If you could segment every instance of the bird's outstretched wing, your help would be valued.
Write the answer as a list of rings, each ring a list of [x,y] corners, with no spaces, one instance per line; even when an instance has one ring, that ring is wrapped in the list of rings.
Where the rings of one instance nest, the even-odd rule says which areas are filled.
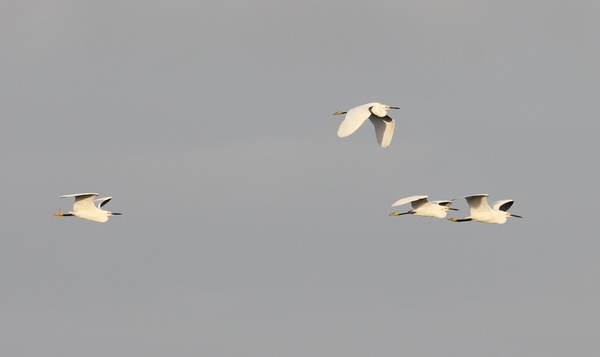
[[[113,198],[111,197],[106,197],[102,198],[98,198],[93,201],[100,201],[100,205],[99,203],[98,208],[102,208],[105,205]]]
[[[392,203],[392,207],[399,206],[409,203],[421,200],[425,200],[422,202],[427,202],[427,197],[429,196],[423,195],[415,195],[417,196],[412,196],[400,199],[393,204]],[[415,207],[414,207],[414,203],[412,208],[417,208]]]
[[[488,202],[488,194],[481,194],[465,197],[470,209],[471,215],[477,212],[486,212],[491,211]]]
[[[504,212],[508,211],[513,204],[514,202],[514,200],[502,200],[500,201],[496,201],[494,204],[493,209],[496,210],[504,211]]]
[[[441,206],[445,206],[449,207],[452,203],[454,201],[450,200],[440,200],[436,201],[431,201],[432,204],[436,204]]]
[[[74,201],[73,211],[76,212],[82,210],[95,209],[94,200],[98,195],[97,193],[81,193],[77,194],[71,194],[60,196],[62,198],[75,197],[75,203]]]
[[[362,105],[349,110],[346,115],[344,120],[339,127],[337,135],[342,138],[350,135],[356,131],[371,115],[369,108],[372,106],[372,102],[368,104]]]
[[[373,115],[369,118],[375,127],[376,136],[379,144],[382,148],[386,148],[390,145],[394,133],[395,121],[388,116],[382,118]]]
[[[411,202],[411,204],[414,210],[418,209],[419,208],[424,205],[428,204],[427,196],[420,198]]]

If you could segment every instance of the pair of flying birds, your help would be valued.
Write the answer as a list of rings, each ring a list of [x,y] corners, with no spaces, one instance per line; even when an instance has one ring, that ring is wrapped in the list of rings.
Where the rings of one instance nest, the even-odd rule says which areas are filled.
[[[508,210],[513,204],[515,200],[503,200],[495,202],[492,208],[488,203],[488,194],[479,194],[465,197],[470,209],[470,216],[461,219],[453,218],[447,219],[453,222],[461,222],[474,221],[487,223],[504,224],[508,217],[513,217],[522,218],[521,216],[509,213]],[[397,201],[391,206],[393,207],[411,203],[413,209],[406,212],[393,212],[389,216],[397,216],[411,214],[428,217],[445,218],[448,210],[458,210],[450,207],[453,200],[428,201],[426,195],[406,197]]]

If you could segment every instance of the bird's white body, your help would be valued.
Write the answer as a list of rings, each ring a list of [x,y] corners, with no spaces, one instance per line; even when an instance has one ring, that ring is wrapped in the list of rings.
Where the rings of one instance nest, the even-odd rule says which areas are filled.
[[[466,217],[463,219],[458,219],[450,218],[449,220],[456,222],[470,221],[474,221],[486,223],[503,224],[506,222],[508,217],[513,217],[522,218],[521,216],[515,215],[506,211],[513,205],[514,200],[504,200],[495,202],[493,208],[488,205],[488,194],[479,194],[465,197],[470,209],[470,216]]]
[[[59,211],[55,216],[75,216],[84,219],[99,222],[106,222],[109,216],[116,215],[121,215],[121,213],[113,213],[109,211],[102,210],[101,208],[113,198],[111,197],[107,197],[96,199],[98,195],[97,193],[81,193],[77,194],[72,194],[60,196],[62,198],[75,197],[75,201],[73,206],[73,210],[66,215]],[[95,200],[100,202],[97,207],[94,202]]]
[[[391,207],[400,206],[411,202],[413,209],[407,212],[399,213],[401,212],[394,212],[389,215],[392,216],[397,216],[407,214],[412,214],[420,216],[428,217],[445,218],[448,210],[457,210],[450,207],[452,200],[429,201],[427,200],[428,196],[424,195],[417,195],[404,198],[397,201]]]
[[[346,112],[339,111],[333,114],[336,115],[347,114],[340,126],[337,135],[341,138],[351,135],[353,133],[368,119],[372,122],[375,128],[377,140],[380,146],[386,149],[390,144],[394,133],[395,121],[387,115],[387,110],[392,109],[398,109],[400,108],[390,106],[375,102],[366,104],[351,109]]]

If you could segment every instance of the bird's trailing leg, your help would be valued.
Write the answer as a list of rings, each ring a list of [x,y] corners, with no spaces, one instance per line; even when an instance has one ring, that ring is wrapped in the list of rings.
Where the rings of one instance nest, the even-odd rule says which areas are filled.
[[[471,218],[461,219],[452,218],[448,218],[449,221],[456,222],[463,222],[472,221],[472,219]]]
[[[333,114],[334,115],[342,115],[348,113],[344,111],[338,111]]]
[[[59,212],[54,214],[53,216],[55,217],[72,216],[74,215],[69,213],[66,214],[64,213],[59,209]]]
[[[411,211],[407,212],[393,212],[388,215],[391,216],[397,216],[409,214],[413,214],[413,212],[409,212]]]

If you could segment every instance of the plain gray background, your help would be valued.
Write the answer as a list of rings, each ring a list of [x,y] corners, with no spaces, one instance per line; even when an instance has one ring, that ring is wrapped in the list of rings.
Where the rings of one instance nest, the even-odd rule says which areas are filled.
[[[598,178],[600,53],[600,4],[596,1],[295,1],[204,1],[4,1],[0,7],[0,147],[1,151],[0,354],[10,356],[597,356],[600,351]],[[446,199],[487,192],[491,200],[516,199],[511,212],[524,216],[501,225],[462,223],[413,216],[389,217],[392,203],[405,196],[427,194],[432,199]],[[403,108],[389,113],[396,121],[395,136],[388,150],[378,147],[372,125],[367,123],[351,136],[340,140],[335,134],[342,118],[331,113],[373,101]],[[52,218],[56,210],[70,211],[73,199],[58,199],[61,194],[92,192],[115,198],[105,207],[124,214],[103,224],[72,218]],[[456,201],[454,218],[469,215],[463,199]]]

